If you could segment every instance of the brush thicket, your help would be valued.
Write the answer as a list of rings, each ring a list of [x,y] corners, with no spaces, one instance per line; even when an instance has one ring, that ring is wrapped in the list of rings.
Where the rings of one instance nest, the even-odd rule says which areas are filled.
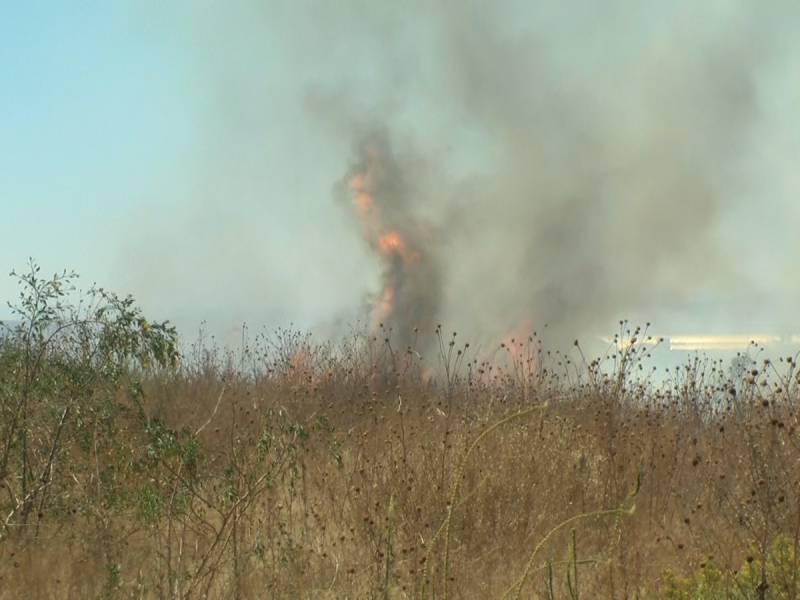
[[[385,338],[356,333],[339,345],[317,344],[309,337],[283,330],[245,342],[233,353],[204,341],[187,350],[179,366],[154,352],[170,343],[169,329],[145,322],[135,310],[105,324],[119,352],[137,346],[139,360],[87,359],[81,351],[97,332],[56,344],[43,338],[9,335],[0,349],[3,473],[0,506],[3,525],[0,547],[0,598],[252,598],[320,598],[687,597],[797,598],[800,507],[796,362],[762,363],[733,381],[719,363],[692,360],[658,388],[643,377],[650,340],[645,331],[622,329],[609,356],[588,363],[577,343],[568,353],[547,354],[533,337],[484,359],[439,330],[438,372],[413,351],[398,353]],[[11,427],[16,410],[26,414]]]

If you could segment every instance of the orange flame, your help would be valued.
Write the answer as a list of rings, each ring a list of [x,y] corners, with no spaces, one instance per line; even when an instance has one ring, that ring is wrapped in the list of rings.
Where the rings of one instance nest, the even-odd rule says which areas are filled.
[[[374,200],[368,190],[371,185],[371,172],[361,174],[357,174],[353,176],[350,182],[350,187],[353,192],[353,202],[362,220],[367,220],[369,212],[373,207]]]
[[[394,251],[401,253],[403,253],[405,249],[402,239],[396,231],[390,231],[379,237],[379,246],[382,251],[388,253]]]
[[[379,298],[374,302],[370,325],[374,331],[391,316],[394,305],[395,290],[393,285],[387,284],[383,290]]]
[[[374,196],[374,166],[378,158],[376,149],[371,147],[367,149],[367,164],[364,170],[353,175],[349,181],[353,204],[362,226],[366,240],[376,253],[386,258],[397,254],[406,265],[420,260],[419,252],[409,248],[399,231],[388,226],[383,220],[380,209]],[[374,326],[384,322],[393,314],[396,290],[392,283],[386,282],[379,296],[373,303],[372,320]]]
[[[512,330],[503,337],[500,344],[500,348],[504,351],[505,359],[510,365],[522,369],[530,374],[538,362],[538,358],[534,336],[533,321],[530,317],[525,317],[516,324]]]

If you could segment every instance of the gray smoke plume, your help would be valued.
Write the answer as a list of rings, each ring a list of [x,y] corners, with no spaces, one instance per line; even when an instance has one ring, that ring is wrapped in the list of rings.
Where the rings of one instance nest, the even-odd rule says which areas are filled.
[[[273,255],[288,247],[282,271],[262,252],[246,267],[261,284],[252,291],[237,283],[240,271],[223,271],[227,298],[252,297],[251,306],[286,293],[288,308],[303,300],[319,321],[340,316],[344,300],[393,287],[396,301],[387,319],[398,336],[442,322],[475,340],[496,341],[527,319],[561,345],[591,335],[612,333],[617,319],[653,320],[662,328],[680,328],[699,301],[710,307],[695,322],[734,332],[757,311],[779,307],[759,323],[788,330],[799,325],[790,302],[774,302],[780,295],[800,296],[787,276],[796,242],[783,216],[796,210],[796,171],[800,145],[792,115],[800,94],[798,77],[800,4],[793,2],[605,2],[437,2],[289,1],[228,3],[212,0],[199,9],[189,2],[172,3],[186,28],[197,33],[198,68],[219,91],[219,117],[209,151],[213,186],[233,228],[224,237],[247,247],[269,242]],[[369,168],[368,145],[379,148],[372,190],[385,227],[394,228],[420,259],[412,264],[376,250],[375,233],[365,232],[353,207],[347,181]],[[208,261],[201,252],[179,261],[184,279],[204,278],[220,254],[208,234]],[[295,173],[297,194],[275,191],[283,172]],[[322,192],[346,175],[336,194],[348,199],[346,212]],[[337,301],[325,315],[321,288]],[[256,239],[250,230],[256,221],[268,232]],[[284,242],[283,231],[293,231],[292,242]],[[164,269],[158,257],[147,268]],[[779,133],[792,125],[795,138]],[[198,262],[195,278],[186,263]],[[252,199],[237,207],[237,195]]]
[[[469,128],[491,155],[476,171],[459,177],[448,174],[437,199],[426,173],[404,172],[426,196],[441,202],[440,227],[446,235],[436,239],[447,258],[448,286],[443,316],[439,310],[439,270],[432,270],[426,283],[419,274],[414,287],[432,291],[405,308],[404,323],[445,317],[449,322],[462,322],[477,335],[498,336],[528,317],[560,344],[573,337],[606,331],[613,319],[682,302],[697,289],[724,291],[734,278],[714,251],[711,234],[721,212],[735,209],[736,169],[745,152],[758,112],[754,75],[763,52],[758,30],[744,20],[745,11],[718,15],[729,25],[712,32],[692,32],[691,23],[678,18],[616,68],[609,63],[601,65],[607,72],[591,73],[590,56],[582,73],[576,64],[559,64],[554,48],[531,32],[512,33],[510,21],[498,18],[496,8],[450,4],[441,10],[417,8],[430,30],[431,87],[426,91],[462,121],[449,132],[457,140],[458,129]],[[397,214],[411,219],[407,205],[391,203]],[[400,41],[387,54],[399,54]]]

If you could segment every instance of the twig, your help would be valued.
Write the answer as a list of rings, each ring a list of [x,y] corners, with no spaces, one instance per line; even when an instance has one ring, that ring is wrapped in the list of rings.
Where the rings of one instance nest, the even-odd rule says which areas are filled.
[[[201,426],[195,433],[195,436],[199,435],[211,422],[215,416],[217,412],[221,402],[225,389],[227,385],[226,381],[223,386],[218,399],[216,405],[212,414],[206,423]]]

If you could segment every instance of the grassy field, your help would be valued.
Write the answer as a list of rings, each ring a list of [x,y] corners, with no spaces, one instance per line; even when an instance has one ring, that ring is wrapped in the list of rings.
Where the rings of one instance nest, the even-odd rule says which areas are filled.
[[[133,301],[96,288],[70,303],[71,273],[42,279],[34,264],[19,277],[22,293],[16,306],[19,323],[0,340],[0,598],[790,598],[798,597],[800,522],[800,453],[796,359],[757,363],[735,374],[724,364],[698,359],[673,372],[663,386],[647,383],[647,333],[621,323],[618,352],[588,361],[576,345],[567,355],[543,351],[535,337],[498,349],[491,364],[475,358],[459,339],[438,329],[439,351],[424,364],[415,353],[393,348],[390,336],[357,333],[334,344],[318,344],[300,333],[283,330],[249,340],[237,351],[224,351],[207,339],[179,352],[177,335],[167,324],[148,322]],[[435,377],[421,365],[436,365]]]

